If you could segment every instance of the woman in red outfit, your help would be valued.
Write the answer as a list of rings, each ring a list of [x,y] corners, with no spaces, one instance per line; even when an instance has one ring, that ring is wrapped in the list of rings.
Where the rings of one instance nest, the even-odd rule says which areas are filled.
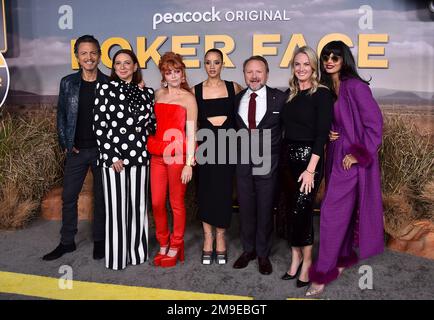
[[[154,258],[154,266],[170,267],[176,265],[177,260],[184,261],[184,236],[186,213],[184,198],[187,184],[192,178],[192,166],[194,164],[195,137],[197,117],[197,105],[194,95],[190,93],[186,79],[185,66],[180,55],[172,52],[166,52],[159,62],[159,67],[162,77],[162,88],[156,92],[155,110],[157,125],[157,130],[155,136],[150,136],[148,143],[148,149],[152,155],[151,162],[151,186],[153,214],[155,219],[156,233],[157,240],[160,245],[160,250]],[[169,192],[169,199],[173,214],[173,232],[170,233],[167,219],[166,200],[168,188]]]

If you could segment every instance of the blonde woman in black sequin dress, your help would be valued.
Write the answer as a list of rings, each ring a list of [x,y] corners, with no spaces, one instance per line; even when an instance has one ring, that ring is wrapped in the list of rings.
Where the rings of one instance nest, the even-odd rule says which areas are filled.
[[[283,281],[294,279],[298,276],[297,287],[303,287],[309,285],[308,272],[312,262],[312,247],[314,238],[313,221],[313,203],[321,180],[323,155],[332,119],[333,98],[329,89],[319,84],[318,71],[318,60],[315,52],[310,47],[302,47],[295,51],[291,61],[292,75],[289,85],[289,96],[286,104],[283,109],[283,120],[289,163],[290,172],[296,186],[296,189],[288,217],[288,237],[292,253],[291,257],[292,261],[288,271],[282,277]]]

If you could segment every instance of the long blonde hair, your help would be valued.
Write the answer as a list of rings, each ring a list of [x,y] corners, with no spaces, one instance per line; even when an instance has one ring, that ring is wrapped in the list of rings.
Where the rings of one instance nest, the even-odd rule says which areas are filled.
[[[318,63],[318,59],[316,54],[314,50],[306,45],[295,50],[294,51],[291,61],[291,77],[289,82],[290,94],[288,98],[287,102],[291,101],[300,91],[298,80],[295,74],[294,62],[295,58],[299,53],[303,53],[307,55],[310,64],[312,69],[312,74],[310,79],[312,86],[307,94],[311,95],[317,91],[318,87],[326,87],[319,83]]]

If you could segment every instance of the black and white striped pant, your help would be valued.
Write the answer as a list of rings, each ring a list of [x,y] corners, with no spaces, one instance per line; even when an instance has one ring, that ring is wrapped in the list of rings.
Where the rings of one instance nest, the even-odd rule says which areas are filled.
[[[128,263],[135,265],[145,262],[148,258],[148,200],[149,170],[149,166],[133,166],[131,167],[126,167],[119,173],[115,172],[112,168],[102,168],[104,196],[106,212],[106,228],[105,255],[106,267],[110,269],[118,270],[126,268]]]

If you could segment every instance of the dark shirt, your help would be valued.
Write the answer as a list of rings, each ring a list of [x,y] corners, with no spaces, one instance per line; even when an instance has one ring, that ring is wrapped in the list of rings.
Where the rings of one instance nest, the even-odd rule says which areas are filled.
[[[79,96],[79,101],[77,122],[75,136],[75,142],[74,146],[78,149],[87,148],[97,147],[96,138],[92,128],[93,122],[93,109],[95,98],[95,92],[97,81],[90,82],[82,80],[81,81]]]
[[[320,86],[313,95],[308,95],[309,89],[300,91],[291,101],[286,103],[283,109],[283,120],[286,139],[292,141],[308,141],[313,142],[312,153],[317,155],[322,156],[324,147],[327,141],[329,132],[331,126],[333,110],[333,98],[329,89]]]

